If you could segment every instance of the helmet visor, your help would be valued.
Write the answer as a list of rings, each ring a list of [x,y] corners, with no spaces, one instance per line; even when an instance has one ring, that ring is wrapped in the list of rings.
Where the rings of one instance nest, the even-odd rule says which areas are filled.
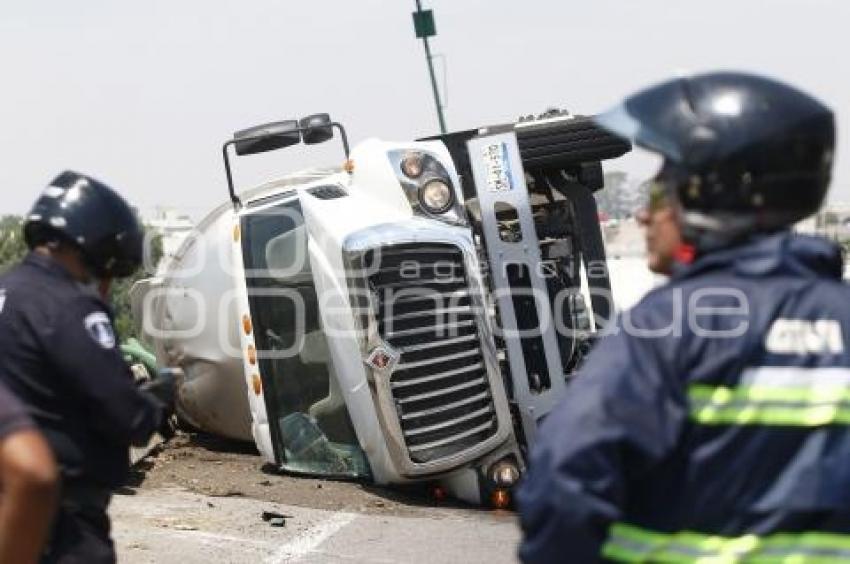
[[[602,127],[629,140],[636,146],[658,153],[669,160],[677,162],[682,158],[681,150],[675,140],[668,137],[640,119],[640,115],[632,110],[630,100],[594,117],[594,121]]]

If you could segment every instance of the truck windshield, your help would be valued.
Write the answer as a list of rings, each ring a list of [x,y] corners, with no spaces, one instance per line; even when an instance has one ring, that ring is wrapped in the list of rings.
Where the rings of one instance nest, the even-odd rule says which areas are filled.
[[[243,251],[249,300],[268,417],[277,460],[284,470],[300,473],[342,477],[359,477],[368,475],[369,471],[365,456],[358,444],[344,399],[332,371],[326,339],[320,325],[318,302],[310,271],[305,227],[299,201],[294,199],[242,216]]]

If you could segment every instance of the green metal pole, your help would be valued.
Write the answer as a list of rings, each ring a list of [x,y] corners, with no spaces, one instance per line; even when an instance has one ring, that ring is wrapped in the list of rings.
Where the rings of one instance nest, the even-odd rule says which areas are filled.
[[[440,99],[430,48],[427,35],[422,37],[426,55],[432,88],[435,101],[440,128],[442,134],[446,134],[447,130],[444,117],[442,105]],[[421,0],[416,0],[417,11],[422,12]]]

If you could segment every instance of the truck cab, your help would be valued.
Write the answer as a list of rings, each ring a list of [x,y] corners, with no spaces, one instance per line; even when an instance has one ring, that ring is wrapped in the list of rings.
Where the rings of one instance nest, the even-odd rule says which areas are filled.
[[[178,412],[194,426],[233,438],[252,439],[267,462],[296,474],[370,479],[379,484],[437,483],[466,502],[504,504],[522,471],[539,423],[566,392],[569,379],[611,312],[610,289],[592,191],[601,187],[601,160],[628,152],[628,144],[595,128],[590,120],[562,114],[405,143],[368,139],[349,151],[345,129],[323,114],[241,130],[223,148],[231,201],[209,215],[144,292],[146,329],[162,364],[179,365],[187,375],[178,395]],[[343,144],[342,168],[296,174],[238,194],[232,178],[231,153],[241,156],[330,140],[336,131]]]

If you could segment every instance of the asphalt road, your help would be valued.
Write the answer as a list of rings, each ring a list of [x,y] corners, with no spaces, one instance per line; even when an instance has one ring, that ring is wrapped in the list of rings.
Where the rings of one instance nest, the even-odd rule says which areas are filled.
[[[151,563],[208,564],[212,562],[274,564],[288,562],[347,563],[504,563],[515,562],[515,549],[519,536],[514,514],[486,512],[464,509],[434,508],[425,516],[403,516],[345,511],[334,511],[278,504],[256,499],[206,496],[179,489],[137,489],[134,495],[118,495],[112,505],[113,531],[120,562],[132,564]],[[262,511],[273,511],[284,515],[285,526],[275,527],[261,519]]]
[[[514,514],[466,506],[449,500],[438,501],[427,495],[422,487],[406,491],[376,487],[367,483],[321,480],[283,475],[265,465],[251,445],[231,443],[203,435],[180,434],[137,464],[129,488],[113,499],[111,512],[119,559],[122,563],[175,563],[179,564],[312,562],[345,563],[513,563],[520,535]],[[261,519],[264,510],[284,515],[285,526],[275,527]]]

